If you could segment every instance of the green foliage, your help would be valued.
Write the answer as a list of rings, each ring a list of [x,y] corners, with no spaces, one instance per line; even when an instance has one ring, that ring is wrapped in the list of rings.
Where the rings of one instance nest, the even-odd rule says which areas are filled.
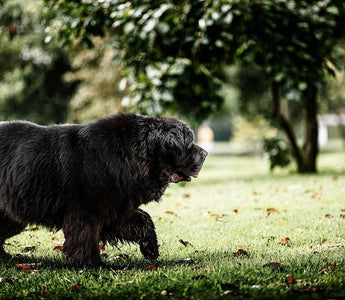
[[[269,139],[264,139],[263,147],[266,154],[267,154],[270,161],[270,168],[272,172],[275,167],[286,167],[291,163],[291,159],[290,157],[291,155],[287,145],[286,145],[285,141],[279,138],[271,138]]]
[[[151,114],[161,114],[166,109],[173,109],[195,119],[204,118],[222,105],[222,99],[219,94],[219,80],[223,80],[223,65],[233,63],[236,58],[250,64],[256,63],[264,72],[265,76],[278,83],[290,96],[299,99],[310,86],[320,87],[323,76],[323,65],[338,39],[343,35],[345,8],[342,0],[313,1],[279,0],[272,1],[256,0],[171,1],[120,1],[116,0],[77,2],[44,0],[47,6],[45,10],[47,19],[52,20],[47,28],[47,33],[51,36],[58,34],[64,43],[73,42],[77,37],[82,44],[93,46],[90,37],[94,35],[103,35],[105,31],[112,31],[114,40],[111,46],[116,49],[116,59],[122,62],[128,80],[122,82],[122,88],[128,87],[132,95],[124,100],[123,105],[134,105]]]
[[[44,33],[40,11],[42,7],[42,2],[32,1],[14,0],[16,1],[1,1],[0,6],[0,61],[1,65],[0,74],[0,116],[1,120],[12,119],[27,119],[41,123],[51,123],[62,122],[66,119],[69,97],[73,93],[76,83],[66,84],[63,80],[63,74],[70,69],[69,57],[65,51],[53,43],[47,45],[44,41],[46,37]]]

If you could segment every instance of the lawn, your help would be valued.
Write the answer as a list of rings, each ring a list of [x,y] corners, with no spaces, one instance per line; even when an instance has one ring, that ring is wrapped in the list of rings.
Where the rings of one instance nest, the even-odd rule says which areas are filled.
[[[269,174],[268,162],[256,157],[233,157],[209,156],[199,178],[184,186],[174,185],[168,189],[161,203],[153,203],[143,208],[150,213],[156,225],[161,255],[156,262],[146,261],[141,255],[136,245],[119,245],[118,249],[106,245],[102,253],[108,267],[96,269],[74,269],[68,266],[60,251],[63,238],[62,231],[56,232],[31,225],[21,234],[7,241],[6,250],[15,255],[13,259],[0,265],[0,298],[51,299],[234,299],[250,298],[261,299],[339,299],[345,296],[345,159],[342,153],[335,154],[327,153],[320,157],[320,173],[316,175],[298,175],[286,170],[278,170]]]

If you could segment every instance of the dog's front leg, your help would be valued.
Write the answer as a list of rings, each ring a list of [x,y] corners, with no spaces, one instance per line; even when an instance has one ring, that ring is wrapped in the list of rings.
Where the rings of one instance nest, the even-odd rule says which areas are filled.
[[[123,221],[122,225],[118,226],[113,226],[114,224],[104,227],[101,235],[103,239],[112,243],[119,241],[125,241],[139,243],[141,252],[145,258],[150,259],[156,259],[159,255],[157,238],[153,221],[148,213],[140,209],[138,209],[127,219]]]
[[[98,242],[99,240],[99,230],[100,226],[97,221],[93,219],[90,215],[83,213],[82,209],[73,209],[70,213],[66,214],[63,226],[63,229],[65,237],[65,241],[63,247],[63,251],[71,260],[73,264],[78,267],[83,266],[97,267],[103,265],[100,254]]]

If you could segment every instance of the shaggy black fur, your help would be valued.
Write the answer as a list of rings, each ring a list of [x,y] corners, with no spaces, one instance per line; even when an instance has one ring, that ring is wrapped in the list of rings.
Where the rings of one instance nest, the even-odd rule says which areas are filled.
[[[121,114],[84,125],[55,125],[47,127],[23,121],[7,122],[0,123],[0,258],[11,257],[4,250],[2,245],[6,239],[21,232],[28,223],[33,223],[62,228],[65,236],[63,250],[75,265],[97,266],[102,263],[98,245],[99,241],[114,243],[127,241],[139,243],[141,252],[146,258],[155,259],[159,255],[154,225],[149,214],[138,208],[141,204],[160,199],[169,183],[188,181],[199,173],[207,153],[193,143],[193,134],[186,124],[173,118],[153,118],[131,114]]]

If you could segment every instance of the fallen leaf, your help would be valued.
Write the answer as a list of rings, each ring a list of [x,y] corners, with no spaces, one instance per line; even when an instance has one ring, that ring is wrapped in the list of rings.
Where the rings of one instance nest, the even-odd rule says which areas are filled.
[[[48,288],[46,284],[43,288],[42,295],[43,299],[44,298],[46,297],[48,293]]]
[[[183,195],[183,198],[187,199],[191,197],[191,195],[187,193]]]
[[[255,190],[251,193],[254,195],[262,195],[262,192],[259,192]]]
[[[286,275],[285,280],[286,283],[291,285],[292,284],[294,283],[294,278],[291,276],[290,275]]]
[[[58,251],[62,251],[63,250],[63,246],[59,245],[61,246],[55,246],[53,249],[53,250]]]
[[[190,242],[182,240],[181,238],[179,241],[179,242],[186,247],[188,246],[192,246],[193,248],[193,246]]]
[[[317,244],[321,246],[322,245],[326,242],[326,240],[322,240]]]
[[[278,210],[275,208],[267,208],[266,210],[267,216],[270,216],[271,213],[278,213]]]
[[[208,212],[208,215],[212,217],[220,217],[220,215],[216,213]]]
[[[42,266],[42,263],[19,263],[15,264],[16,269],[17,268],[28,269],[32,267],[35,267]]]
[[[325,193],[315,192],[310,196],[315,199],[320,199],[324,198],[325,195],[323,194]]]
[[[326,274],[331,271],[334,271],[336,266],[335,264],[331,264],[331,265],[325,267],[319,271],[319,273]]]
[[[208,264],[206,267],[206,272],[209,273],[210,273],[211,269]]]
[[[247,251],[242,249],[237,250],[239,251],[233,253],[234,258],[235,257],[244,256],[248,255]]]
[[[294,232],[299,233],[303,233],[303,229],[299,228],[296,228],[295,227]]]
[[[154,265],[149,265],[145,267],[147,270],[153,271],[157,271],[158,270],[158,266]]]
[[[21,269],[25,272],[36,273],[40,272],[40,270],[38,269],[32,269],[36,267],[41,267],[42,265],[42,263],[18,263],[14,265],[16,268]]]
[[[103,244],[99,244],[99,248],[101,251],[105,251],[105,245]]]
[[[272,236],[267,238],[267,242],[270,242],[275,240],[277,238],[273,236]]]
[[[273,269],[280,271],[284,268],[283,267],[280,263],[274,262],[270,262],[272,263],[268,263],[263,266],[264,267],[265,267],[275,270]]]
[[[35,226],[36,227],[26,228],[25,229],[24,231],[35,231],[39,230],[39,227]]]
[[[175,216],[178,216],[175,212],[171,211],[166,211],[163,213]]]
[[[37,246],[21,246],[24,250],[24,252],[34,252],[36,247]]]
[[[77,285],[73,285],[69,287],[69,291],[78,291],[84,289],[85,289],[85,287],[79,284],[75,284]]]
[[[60,238],[53,237],[52,240],[53,241],[57,243],[63,243],[63,240],[59,239]]]
[[[233,209],[233,212],[237,214],[238,213],[238,209]]]
[[[313,286],[315,287],[304,288],[297,290],[295,290],[295,292],[300,293],[308,293],[306,294],[315,293],[321,293],[325,291],[325,288],[320,286]]]
[[[282,246],[283,245],[290,246],[291,245],[291,241],[289,237],[287,237],[285,238],[281,241]]]

